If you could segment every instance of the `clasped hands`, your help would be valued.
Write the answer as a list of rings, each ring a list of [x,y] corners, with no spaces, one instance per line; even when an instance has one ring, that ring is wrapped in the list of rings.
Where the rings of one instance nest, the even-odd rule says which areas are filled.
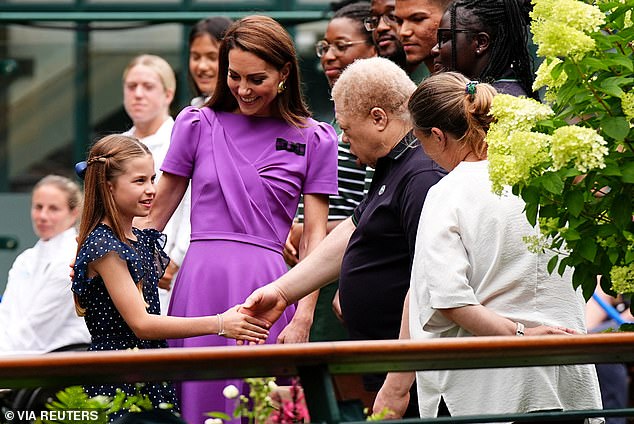
[[[240,312],[262,320],[272,324],[280,317],[289,304],[287,296],[275,284],[269,284],[254,291],[239,308]],[[237,345],[242,345],[247,344],[242,340],[237,340]],[[266,340],[262,339],[258,344],[262,344]],[[250,344],[256,344],[255,342],[247,342]]]

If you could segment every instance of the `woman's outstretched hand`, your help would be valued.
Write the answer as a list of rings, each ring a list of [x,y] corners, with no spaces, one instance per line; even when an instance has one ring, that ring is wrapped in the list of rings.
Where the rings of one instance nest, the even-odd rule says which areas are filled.
[[[269,334],[270,322],[247,314],[240,311],[242,305],[237,305],[219,315],[219,324],[218,335],[235,339],[239,342],[248,342],[251,344],[263,344]]]

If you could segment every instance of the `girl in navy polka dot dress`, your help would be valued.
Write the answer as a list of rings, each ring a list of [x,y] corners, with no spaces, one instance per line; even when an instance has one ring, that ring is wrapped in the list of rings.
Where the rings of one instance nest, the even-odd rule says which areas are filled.
[[[254,343],[262,342],[268,336],[268,323],[240,313],[237,306],[217,315],[185,318],[160,315],[157,284],[170,260],[163,250],[166,236],[152,229],[140,230],[132,226],[133,218],[148,216],[155,195],[153,159],[147,147],[134,138],[118,135],[110,135],[97,142],[91,149],[87,162],[78,164],[79,171],[85,177],[85,202],[79,234],[78,252],[75,264],[72,288],[78,314],[83,315],[92,338],[90,351],[167,348],[165,338],[180,338],[214,334]],[[156,408],[165,403],[172,405],[175,412],[179,409],[173,386],[165,383],[144,383],[140,391],[148,396]],[[114,396],[118,388],[129,394],[135,394],[135,385],[131,384],[86,386],[85,390],[91,396],[99,395]]]

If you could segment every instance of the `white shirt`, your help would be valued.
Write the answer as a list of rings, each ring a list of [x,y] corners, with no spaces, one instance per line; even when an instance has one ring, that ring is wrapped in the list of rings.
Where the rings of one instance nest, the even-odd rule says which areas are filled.
[[[69,265],[75,257],[77,248],[76,239],[77,234],[75,229],[71,228],[47,241],[39,240],[34,247],[27,249],[18,256],[9,271],[7,285],[0,306],[0,353],[45,353],[71,344],[90,343],[90,336],[83,318],[77,316],[72,295]]]
[[[190,186],[188,186],[183,198],[162,232],[167,235],[167,243],[165,247],[165,251],[172,261],[179,266],[182,264],[184,257],[189,245],[191,229],[190,219],[191,201],[191,195]],[[172,117],[168,117],[157,131],[153,134],[139,140],[145,144],[153,155],[157,184],[162,174],[160,168],[168,150],[174,121]],[[168,309],[170,296],[171,291],[159,289],[159,293],[161,306],[161,313],[166,314]],[[123,135],[135,136],[135,126],[128,131]],[[172,282],[173,285],[176,279],[174,278]]]
[[[502,316],[530,327],[541,325],[564,326],[585,333],[583,301],[581,294],[573,289],[570,272],[561,277],[558,273],[548,274],[546,266],[550,256],[530,253],[522,236],[539,234],[539,230],[530,226],[523,212],[524,202],[509,192],[499,196],[492,194],[487,161],[463,162],[429,190],[421,215],[417,236],[411,283],[412,309],[409,315],[412,338],[426,338],[423,330],[432,333],[432,337],[467,337],[472,335],[443,316],[439,309],[481,304]],[[420,410],[423,417],[436,416],[440,394],[452,415],[525,412],[554,409],[602,409],[596,373],[592,365],[563,366],[495,369],[429,371],[417,373]]]

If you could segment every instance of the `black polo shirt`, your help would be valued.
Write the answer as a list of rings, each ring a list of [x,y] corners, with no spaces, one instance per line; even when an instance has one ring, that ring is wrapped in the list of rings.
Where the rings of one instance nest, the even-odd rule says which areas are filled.
[[[415,137],[410,133],[399,142],[388,155],[378,160],[368,194],[354,211],[353,218],[356,228],[349,241],[342,263],[340,278],[340,299],[342,312],[352,340],[398,339],[404,299],[409,288],[411,268],[420,213],[429,188],[445,176],[445,171],[427,156]]]

